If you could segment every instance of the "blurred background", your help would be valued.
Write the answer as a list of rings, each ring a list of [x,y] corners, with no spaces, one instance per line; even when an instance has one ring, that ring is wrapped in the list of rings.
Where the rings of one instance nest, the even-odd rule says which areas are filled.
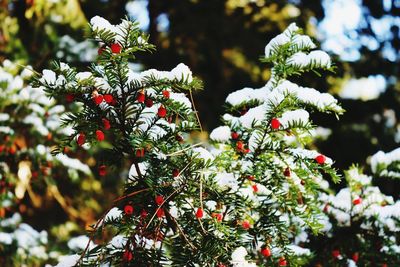
[[[334,94],[347,112],[338,120],[327,115],[314,115],[313,119],[316,125],[322,125],[317,129],[321,136],[315,141],[318,149],[336,161],[335,167],[343,170],[355,162],[363,166],[370,155],[379,150],[390,151],[398,147],[400,142],[400,83],[398,79],[400,72],[400,0],[194,0],[80,0],[0,0],[0,63],[9,60],[20,66],[30,65],[37,71],[50,67],[51,61],[57,59],[83,70],[96,60],[98,46],[86,38],[90,18],[98,14],[116,25],[125,16],[138,21],[141,29],[150,34],[150,42],[156,45],[157,49],[153,54],[139,54],[132,66],[139,71],[150,68],[169,70],[181,62],[189,66],[195,75],[204,81],[204,90],[193,94],[204,130],[210,131],[218,125],[223,114],[225,98],[229,93],[244,87],[256,88],[265,85],[270,75],[270,68],[259,61],[269,40],[284,30],[290,23],[295,22],[325,50],[332,56],[336,69],[335,73],[308,74],[299,78],[302,85],[315,88],[320,91]],[[103,198],[101,187],[109,187],[114,194],[118,185],[110,178],[105,177],[96,187],[98,198],[87,197],[84,205],[90,206],[83,220],[77,223],[85,225],[93,220],[102,209],[113,197]],[[77,198],[67,188],[60,194],[66,196],[63,209],[54,219],[62,223],[67,217],[75,219],[68,210],[69,205],[73,206],[86,197]],[[382,179],[380,182],[384,192],[398,198],[400,193],[395,191],[395,182]],[[37,208],[29,217],[31,222],[40,229],[54,223],[50,220],[46,223],[41,222],[37,215],[41,209]],[[99,183],[88,178],[85,190],[91,191],[93,183]],[[62,202],[55,196],[57,207]],[[92,157],[97,158],[94,151]],[[43,214],[48,215],[48,209]]]

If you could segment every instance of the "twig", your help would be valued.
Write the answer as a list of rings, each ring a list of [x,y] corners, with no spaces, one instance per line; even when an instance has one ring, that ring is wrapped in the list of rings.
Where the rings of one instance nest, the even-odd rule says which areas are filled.
[[[166,211],[166,212],[169,216],[169,218],[173,221],[176,226],[178,230],[181,234],[185,241],[190,245],[192,249],[197,250],[197,247],[193,245],[193,243],[189,240],[184,232],[176,220],[169,212],[170,211]]]
[[[194,147],[195,147],[199,146],[203,144],[203,142],[202,142],[195,144],[188,147],[174,152],[166,155],[168,158],[168,156],[172,156],[180,154],[182,152],[192,149]]]
[[[164,200],[159,206],[156,210],[151,218],[147,224],[145,225],[144,229],[145,231],[154,219],[156,215],[158,210],[162,207],[164,203],[184,187],[182,186],[180,187],[175,190],[166,198]]]
[[[142,192],[144,192],[150,190],[150,188],[144,188],[146,189],[142,189],[131,193],[120,197],[114,200],[114,203],[122,200],[131,196],[133,196]]]
[[[198,111],[197,111],[193,97],[192,92],[193,91],[189,90],[189,93],[192,105],[193,105],[193,109],[195,113],[196,118],[200,127],[201,132],[203,132],[203,130],[201,122],[198,115]]]

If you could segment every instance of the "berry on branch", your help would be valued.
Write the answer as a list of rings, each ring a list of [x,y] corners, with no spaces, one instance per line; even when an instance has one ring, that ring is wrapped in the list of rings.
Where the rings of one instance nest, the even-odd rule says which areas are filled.
[[[113,53],[117,54],[121,53],[122,48],[120,44],[118,43],[113,43],[113,45],[112,43],[110,47],[112,52]]]

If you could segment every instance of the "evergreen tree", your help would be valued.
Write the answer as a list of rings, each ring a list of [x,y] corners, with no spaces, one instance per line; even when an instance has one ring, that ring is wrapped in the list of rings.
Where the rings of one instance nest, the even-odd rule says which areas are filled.
[[[306,228],[316,233],[322,229],[321,212],[317,199],[318,194],[328,188],[324,179],[330,177],[335,182],[340,180],[332,166],[332,160],[316,151],[305,149],[306,145],[312,140],[314,127],[309,119],[309,114],[306,109],[338,114],[343,113],[342,109],[331,95],[325,93],[321,94],[315,89],[299,86],[289,81],[291,77],[307,71],[316,71],[320,69],[332,70],[330,58],[324,51],[313,50],[316,46],[308,36],[302,35],[300,29],[293,23],[283,33],[274,38],[266,45],[264,61],[273,64],[272,77],[264,87],[258,89],[246,88],[232,93],[227,97],[228,113],[223,116],[224,126],[218,127],[210,134],[210,138],[218,143],[221,151],[215,163],[225,172],[218,175],[220,185],[226,187],[226,195],[240,200],[243,205],[233,206],[225,205],[226,212],[234,214],[234,218],[241,222],[243,227],[247,230],[243,236],[243,244],[251,254],[251,258],[259,265],[277,263],[281,266],[305,264],[305,260],[297,254],[305,252],[291,244],[298,231]],[[239,117],[235,115],[241,113]]]
[[[121,264],[132,266],[157,266],[170,264],[177,266],[250,265],[277,262],[281,266],[302,264],[294,257],[291,242],[298,230],[306,226],[316,232],[321,229],[319,207],[315,197],[323,188],[323,175],[329,175],[335,182],[339,179],[331,165],[332,160],[317,152],[298,147],[310,139],[312,127],[306,108],[339,114],[343,111],[331,95],[323,94],[311,88],[300,87],[286,79],[310,70],[331,69],[330,57],[321,50],[310,51],[316,47],[309,37],[302,34],[294,23],[266,46],[264,60],[274,64],[270,81],[261,89],[245,89],[232,94],[227,99],[232,112],[246,108],[241,117],[224,115],[227,125],[213,131],[210,138],[227,144],[214,151],[216,158],[205,149],[185,141],[188,133],[199,128],[197,116],[192,103],[185,95],[200,87],[199,81],[193,78],[189,69],[181,63],[170,72],[151,70],[135,73],[128,66],[136,51],[148,51],[153,49],[134,22],[126,20],[115,26],[99,16],[91,19],[92,37],[100,43],[98,61],[90,67],[90,72],[77,72],[64,63],[56,63],[55,72],[46,69],[35,81],[35,86],[43,86],[49,95],[56,98],[65,95],[73,95],[75,101],[83,104],[79,112],[69,113],[62,122],[73,127],[74,133],[62,143],[55,153],[61,153],[64,147],[71,146],[76,142],[78,146],[94,146],[111,136],[111,148],[105,151],[104,162],[98,165],[99,174],[103,176],[112,165],[127,161],[132,165],[123,193],[92,228],[91,241],[97,240],[97,246],[90,241],[81,256],[73,255],[67,260],[80,265]],[[106,232],[114,236],[111,240],[105,239]],[[250,263],[245,257],[249,251],[251,256]]]
[[[393,197],[385,195],[377,186],[373,185],[373,180],[378,178],[383,164],[398,162],[398,150],[387,154],[381,152],[372,156],[372,164],[373,176],[365,175],[360,168],[353,166],[345,173],[346,182],[347,186],[339,191],[336,195],[323,193],[318,197],[325,214],[324,234],[316,236],[302,232],[298,239],[300,244],[314,251],[315,257],[312,261],[313,265],[329,264],[329,266],[395,266],[400,262],[399,249],[400,236],[399,232],[400,226],[399,201],[394,201]],[[398,176],[398,167],[390,170],[392,177]]]
[[[53,248],[53,236],[45,231],[39,232],[35,229],[48,229],[69,220],[76,222],[83,218],[77,210],[77,204],[88,199],[84,189],[77,193],[66,192],[65,188],[81,188],[83,182],[98,184],[93,178],[91,170],[88,165],[75,158],[75,154],[68,151],[68,155],[51,156],[50,152],[55,143],[62,139],[68,129],[60,128],[60,117],[65,110],[64,106],[48,98],[41,88],[33,88],[27,85],[27,80],[35,73],[30,66],[24,68],[6,59],[0,67],[0,213],[0,266],[17,266],[25,264],[32,266],[42,266],[48,262],[55,262],[58,258],[57,253],[49,257],[49,253]],[[59,242],[58,246],[63,246],[61,240],[64,236],[58,235]],[[39,215],[45,216],[48,220],[44,221]],[[90,197],[92,202],[95,194],[91,193]]]

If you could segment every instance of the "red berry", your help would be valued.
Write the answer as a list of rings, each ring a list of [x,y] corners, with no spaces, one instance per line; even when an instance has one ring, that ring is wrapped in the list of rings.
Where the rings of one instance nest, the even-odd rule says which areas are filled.
[[[95,104],[98,105],[102,103],[104,99],[103,96],[104,95],[99,94],[95,96],[94,95],[93,101],[94,99]]]
[[[330,203],[326,203],[323,209],[323,212],[326,212],[324,213],[328,212],[329,204]]]
[[[317,156],[316,155],[315,160],[316,162],[321,165],[325,163],[326,159],[327,158],[323,155],[321,154]]]
[[[80,146],[81,146],[85,143],[86,139],[86,137],[84,133],[80,133],[78,136],[77,140],[77,144]]]
[[[163,196],[159,195],[155,197],[155,200],[156,204],[160,206],[164,201],[164,200]]]
[[[160,106],[158,110],[158,113],[157,113],[159,117],[164,118],[166,116],[167,112],[166,108],[164,106]]]
[[[287,262],[285,258],[283,257],[282,256],[279,260],[279,264],[278,262],[279,266],[287,266]]]
[[[117,43],[112,43],[110,47],[113,54],[114,53],[119,54],[120,53],[122,49],[121,45]]]
[[[66,101],[69,103],[73,102],[75,97],[74,94],[67,94],[65,97]]]
[[[18,148],[14,145],[12,145],[8,150],[9,153],[13,155],[16,153],[17,149]]]
[[[270,257],[271,255],[271,250],[268,248],[266,247],[261,249],[261,254],[266,257]]]
[[[131,261],[133,259],[133,255],[131,251],[127,250],[125,250],[123,254],[123,260],[126,261]]]
[[[178,169],[174,169],[172,172],[173,177],[175,177],[179,176],[180,172]]]
[[[271,128],[275,130],[279,129],[280,125],[281,125],[279,120],[275,118],[274,117],[271,121]]]
[[[253,191],[255,193],[259,192],[258,191],[258,188],[256,184],[254,185],[252,185]]]
[[[34,179],[38,177],[39,173],[37,171],[33,171],[32,174],[32,178],[34,178]]]
[[[254,181],[255,177],[256,176],[250,175],[246,177],[248,178],[247,179],[251,181]]]
[[[359,254],[360,253],[356,252],[352,255],[352,259],[355,263],[356,262],[359,260]]]
[[[219,213],[212,213],[212,217],[217,219],[218,222],[221,222],[223,218],[223,215]]]
[[[158,218],[162,218],[165,214],[164,210],[161,208],[159,208],[156,213],[156,215]]]
[[[144,92],[139,92],[137,96],[137,98],[136,98],[139,103],[144,103],[146,98]]]
[[[153,100],[149,98],[145,100],[145,103],[146,107],[150,108],[151,107],[153,106]]]
[[[148,213],[146,210],[142,210],[141,214],[140,214],[142,218],[143,218],[147,217]]]
[[[124,210],[125,214],[128,215],[132,215],[134,211],[134,210],[133,206],[128,204],[129,205],[125,205]]]
[[[162,93],[165,98],[168,99],[170,98],[170,92],[167,90],[163,90]]]
[[[105,138],[104,133],[100,130],[96,130],[96,136],[98,141],[103,141]]]
[[[338,250],[334,250],[332,251],[332,255],[334,258],[338,258],[340,255],[340,251]]]
[[[68,148],[67,146],[63,148],[63,153],[65,154],[69,153],[70,150],[69,147]]]
[[[235,140],[239,138],[239,134],[236,132],[232,132],[231,134],[231,138]]]
[[[98,172],[100,176],[105,176],[107,172],[106,169],[106,165],[100,165],[98,168]]]
[[[113,101],[114,100],[112,95],[110,94],[105,94],[103,97],[105,102],[108,103],[112,103]]]
[[[0,153],[4,151],[5,147],[5,145],[0,145]]]
[[[383,263],[381,267],[388,267],[388,266],[385,262],[384,265]]]
[[[290,168],[288,167],[284,170],[284,174],[283,172],[284,176],[289,177],[291,176]]]
[[[196,212],[196,218],[201,219],[203,216],[203,209],[199,208],[198,208]]]
[[[109,130],[111,126],[110,127],[110,123],[108,119],[104,118],[102,120],[103,126],[105,130]]]
[[[104,52],[105,48],[106,47],[102,46],[98,49],[98,55],[100,55]]]
[[[175,138],[178,142],[182,142],[183,141],[183,137],[179,135],[176,135]]]
[[[239,150],[242,150],[243,148],[243,142],[242,141],[238,141],[236,144],[236,148]]]
[[[246,114],[247,113],[247,109],[245,108],[243,108],[240,112],[240,113],[242,116]]]
[[[145,153],[145,149],[143,148],[136,150],[136,157],[140,158],[144,157]]]
[[[353,201],[354,206],[355,205],[357,205],[361,204],[362,200],[361,198],[357,196]]]
[[[250,228],[250,222],[248,220],[244,220],[243,222],[242,220],[242,227],[247,230],[248,229]]]

